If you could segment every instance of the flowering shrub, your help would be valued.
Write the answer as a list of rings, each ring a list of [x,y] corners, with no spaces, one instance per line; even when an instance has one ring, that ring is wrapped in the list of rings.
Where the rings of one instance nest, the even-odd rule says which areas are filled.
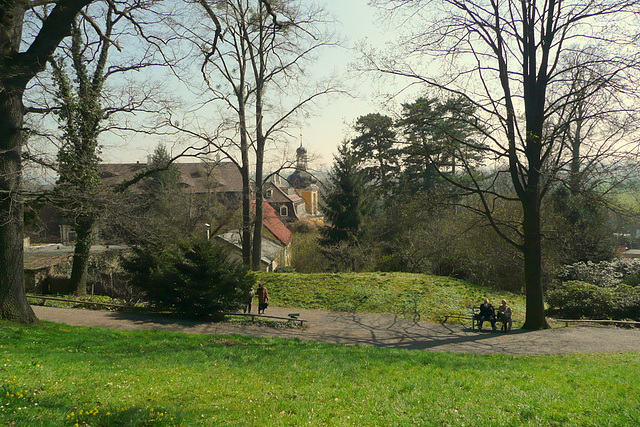
[[[580,262],[564,266],[558,278],[563,282],[570,281],[579,281],[586,282],[601,287],[612,287],[624,282],[634,286],[640,283],[640,260],[619,258],[611,261],[603,261],[596,263],[590,261],[586,262]]]

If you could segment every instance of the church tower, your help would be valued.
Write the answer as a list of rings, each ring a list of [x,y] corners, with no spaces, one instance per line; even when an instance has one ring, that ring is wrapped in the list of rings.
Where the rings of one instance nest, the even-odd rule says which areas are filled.
[[[307,150],[301,145],[297,148],[296,153],[296,157],[297,161],[296,168],[299,171],[306,171],[307,169],[308,158],[307,154]]]
[[[296,169],[288,178],[290,185],[294,188],[296,192],[305,202],[306,211],[311,215],[315,216],[319,215],[318,202],[318,191],[316,179],[307,171],[308,161],[308,156],[307,151],[302,144],[296,149]]]

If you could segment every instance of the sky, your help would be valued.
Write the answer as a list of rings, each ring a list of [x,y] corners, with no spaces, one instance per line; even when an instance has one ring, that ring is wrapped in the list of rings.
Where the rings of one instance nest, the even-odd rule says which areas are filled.
[[[369,0],[324,0],[325,8],[337,18],[336,26],[338,31],[345,40],[345,47],[337,47],[327,50],[320,60],[320,68],[327,72],[334,70],[341,76],[349,91],[349,95],[343,95],[320,102],[319,107],[312,112],[303,131],[303,144],[311,155],[318,155],[318,163],[331,164],[338,145],[348,136],[353,124],[358,117],[370,113],[381,112],[376,96],[377,91],[375,81],[352,71],[353,63],[357,61],[357,52],[354,47],[362,41],[373,44],[382,44],[385,39],[382,28],[378,23],[378,11],[367,4]]]
[[[318,61],[313,65],[314,73],[319,77],[335,74],[344,85],[349,94],[333,95],[319,100],[309,114],[301,128],[296,133],[309,154],[309,167],[315,169],[329,168],[333,162],[333,158],[339,144],[348,136],[351,126],[359,116],[375,112],[382,112],[376,98],[375,81],[356,74],[351,69],[353,64],[357,59],[356,45],[363,41],[375,45],[381,44],[391,36],[378,21],[378,10],[368,5],[368,0],[314,0],[320,5],[324,6],[327,12],[336,18],[336,31],[343,42],[341,46],[325,48]],[[107,147],[103,152],[103,162],[126,162],[145,161],[158,144],[155,140],[138,135],[123,143],[116,143]],[[291,146],[289,151],[293,153],[296,147]]]

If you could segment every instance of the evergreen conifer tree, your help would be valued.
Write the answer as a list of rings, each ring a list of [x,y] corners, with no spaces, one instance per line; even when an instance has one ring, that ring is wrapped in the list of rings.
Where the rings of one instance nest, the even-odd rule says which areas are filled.
[[[329,177],[331,189],[325,197],[325,203],[322,210],[330,225],[323,230],[324,237],[320,242],[325,246],[335,245],[344,242],[350,245],[357,245],[362,228],[364,218],[368,212],[367,193],[365,174],[357,157],[346,142],[338,148],[339,153],[334,159],[334,164]]]

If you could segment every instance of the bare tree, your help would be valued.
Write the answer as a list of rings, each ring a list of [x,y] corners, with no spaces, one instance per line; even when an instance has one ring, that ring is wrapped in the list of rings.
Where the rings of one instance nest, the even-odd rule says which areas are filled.
[[[479,129],[488,142],[488,152],[503,173],[511,178],[512,192],[500,192],[491,181],[475,179],[470,183],[456,182],[459,186],[478,197],[484,214],[497,233],[520,250],[524,258],[527,307],[524,329],[539,329],[548,327],[544,312],[542,272],[542,238],[541,209],[543,199],[553,185],[566,160],[566,153],[557,126],[562,120],[561,114],[579,99],[588,99],[589,93],[570,89],[561,96],[555,88],[571,80],[572,66],[562,60],[579,46],[596,45],[601,52],[581,61],[581,68],[594,70],[601,64],[608,64],[601,79],[617,82],[613,88],[628,108],[636,100],[640,53],[633,17],[640,10],[638,1],[607,0],[600,2],[560,2],[556,0],[541,3],[528,1],[445,0],[439,3],[426,0],[379,0],[397,12],[410,11],[411,18],[420,21],[421,29],[404,40],[405,52],[386,62],[379,61],[375,56],[368,56],[370,67],[385,73],[411,78],[456,95],[465,97],[477,107]],[[492,213],[497,199],[520,204],[522,215],[516,228],[501,223]]]
[[[564,83],[556,86],[554,97],[567,101],[560,104],[551,126],[554,137],[561,139],[565,164],[561,166],[567,178],[562,180],[571,193],[575,195],[596,189],[604,194],[628,178],[625,168],[633,159],[632,155],[637,143],[638,112],[634,106],[629,104],[629,99],[625,89],[624,77],[619,77],[618,64],[597,60],[603,57],[603,53],[591,46],[574,49],[564,57],[563,65],[567,70],[568,79]]]
[[[235,162],[243,178],[242,238],[244,263],[257,270],[260,265],[261,255],[263,204],[262,190],[267,150],[271,144],[278,144],[290,138],[288,130],[293,126],[298,114],[314,102],[317,97],[337,91],[330,83],[311,88],[302,80],[304,63],[310,60],[315,52],[330,42],[322,27],[326,22],[321,10],[303,7],[300,2],[292,2],[257,0],[231,0],[220,2],[198,1],[211,23],[200,31],[196,29],[189,31],[188,37],[198,43],[203,56],[201,72],[207,87],[206,95],[210,103],[219,104],[233,113],[233,117],[223,115],[215,132],[208,132],[202,128],[174,125],[192,136],[208,142],[208,153],[216,152]],[[252,171],[255,182],[255,218],[251,214],[252,189],[251,177]]]

